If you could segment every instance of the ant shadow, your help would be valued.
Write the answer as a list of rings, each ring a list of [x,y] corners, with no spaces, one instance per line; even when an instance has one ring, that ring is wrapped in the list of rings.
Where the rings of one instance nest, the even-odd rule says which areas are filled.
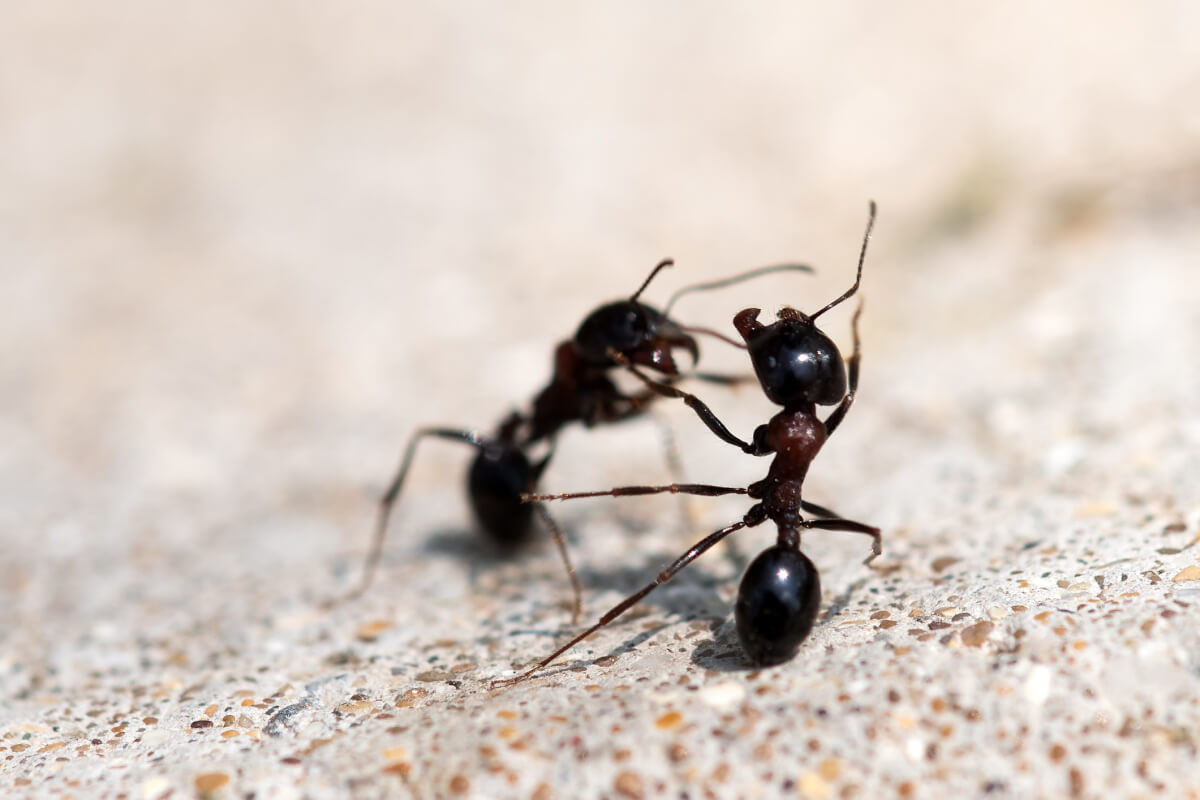
[[[633,631],[624,641],[601,652],[587,653],[573,663],[542,673],[547,677],[583,666],[593,666],[598,659],[623,656],[634,651],[662,632],[689,623],[704,622],[692,629],[701,631],[683,640],[691,648],[690,661],[695,667],[720,673],[752,672],[763,668],[750,662],[743,653],[732,617],[732,604],[720,590],[739,578],[751,559],[735,547],[721,555],[729,566],[719,578],[701,562],[694,563],[641,601],[640,606],[652,606],[656,612],[644,611],[612,621],[612,629],[624,627]],[[548,543],[537,539],[508,548],[480,535],[475,528],[465,525],[447,525],[428,533],[412,552],[419,557],[442,558],[465,570],[467,583],[478,588],[499,569],[528,567],[530,558],[544,558],[555,563],[538,568],[543,574],[536,579],[553,581],[552,574],[558,574],[564,595],[569,585]],[[636,564],[624,563],[609,567],[583,566],[577,570],[585,592],[585,611],[578,624],[572,623],[563,603],[557,603],[547,624],[505,630],[505,635],[532,635],[555,641],[575,633],[595,621],[603,610],[587,597],[603,590],[625,597],[646,586],[678,553],[658,550],[641,556]],[[823,610],[817,624],[828,624],[847,609],[855,596],[871,579],[865,575],[835,595]],[[637,624],[653,613],[665,618],[650,627]],[[405,556],[394,552],[381,566],[401,561]],[[524,583],[513,580],[514,601],[519,597]],[[569,544],[577,544],[579,536],[568,527]]]
[[[443,556],[462,561],[470,566],[472,570],[484,568],[488,562],[513,559],[536,548],[507,548],[500,546],[471,527],[449,526],[432,531],[424,536],[424,541],[418,548],[424,555]]]
[[[468,582],[478,588],[499,569],[528,567],[531,558],[545,558],[547,563],[537,568],[539,579],[560,585],[565,599],[570,586],[548,543],[535,540],[513,547],[500,546],[466,526],[449,526],[430,532],[416,550],[419,555],[444,558],[465,569]],[[610,653],[599,653],[596,657],[627,652],[662,630],[684,622],[708,619],[714,629],[720,626],[728,609],[728,601],[719,593],[734,577],[717,577],[700,565],[692,565],[644,599],[640,605],[649,605],[670,618],[650,630],[640,629],[636,635]],[[552,601],[557,616],[552,615],[547,625],[507,631],[507,634],[529,634],[555,639],[574,632],[596,620],[604,610],[588,597],[604,590],[624,597],[646,586],[678,554],[664,549],[639,555],[636,563],[621,563],[610,567],[583,565],[576,567],[585,592],[583,614],[578,623],[572,623],[562,603]],[[635,614],[633,618],[613,622],[614,627],[644,618],[645,614]],[[513,581],[514,594],[522,592],[525,584]],[[568,544],[575,544],[578,538],[574,533],[567,533]],[[714,609],[721,609],[722,618],[714,616]]]
[[[582,666],[591,666],[600,658],[624,656],[666,630],[697,621],[706,622],[701,634],[685,639],[691,649],[690,662],[697,667],[720,673],[752,672],[763,668],[752,663],[743,653],[732,617],[732,605],[720,591],[741,575],[749,559],[736,550],[724,556],[734,566],[733,575],[717,577],[701,563],[692,564],[638,604],[653,606],[656,610],[613,621],[612,628],[635,626],[635,632],[621,643],[598,653],[590,653],[571,664],[543,673],[547,677]],[[489,575],[506,566],[525,567],[530,556],[554,559],[553,551],[543,542],[534,541],[507,548],[479,535],[472,527],[448,526],[430,533],[418,548],[421,554],[447,558],[466,569],[468,582],[476,587]],[[626,597],[647,585],[678,554],[663,550],[643,555],[637,564],[619,564],[610,568],[587,566],[577,569],[585,591],[585,612],[577,625],[572,623],[562,604],[554,604],[561,615],[543,626],[508,629],[504,635],[536,635],[553,641],[576,632],[595,621],[603,610],[588,602],[587,595],[604,590]],[[863,576],[834,595],[821,614],[817,625],[829,624],[847,609],[855,596],[870,582],[870,576]],[[653,612],[667,618],[648,628],[636,624]],[[515,600],[523,584],[514,583]],[[564,592],[568,585],[564,575],[561,582]],[[567,534],[573,543],[578,537]]]
[[[466,568],[469,584],[478,587],[490,575],[509,566],[526,568],[533,558],[546,559],[546,564],[528,569],[543,573],[536,579],[552,581],[558,576],[565,596],[569,588],[569,582],[549,542],[536,539],[510,547],[498,544],[469,527],[449,526],[430,532],[417,549],[421,555],[447,558]],[[520,631],[555,636],[572,631],[604,611],[588,600],[585,594],[608,590],[623,596],[631,594],[649,583],[678,553],[662,550],[641,555],[637,564],[624,563],[607,568],[585,565],[575,567],[585,591],[583,615],[576,626],[567,618],[553,631]],[[684,621],[712,616],[712,609],[728,605],[717,590],[733,578],[717,578],[700,566],[693,565],[642,601]],[[579,536],[568,528],[565,534],[569,546],[576,550]],[[740,574],[743,559],[739,556],[736,562]],[[514,584],[514,590],[521,590],[524,584]]]
[[[612,623],[612,628],[632,628],[635,632],[617,646],[584,655],[575,663],[547,671],[545,676],[595,663],[596,659],[626,655],[662,632],[690,622],[705,622],[704,631],[717,639],[715,647],[701,635],[685,640],[699,644],[699,651],[693,652],[692,661],[703,668],[726,671],[754,669],[742,654],[730,621],[731,604],[721,591],[740,575],[747,559],[731,552],[728,556],[737,568],[732,575],[717,576],[700,564],[694,564],[642,600],[639,606],[652,606],[656,611],[636,612]],[[627,596],[646,586],[679,553],[663,549],[641,555],[636,564],[624,563],[610,567],[582,566],[577,571],[584,588],[584,613],[578,623],[572,623],[562,604],[555,604],[558,615],[547,620],[548,624],[506,629],[505,635],[535,635],[555,642],[595,622],[607,607],[601,608],[587,597],[601,591]],[[465,528],[446,528],[430,534],[421,547],[426,554],[447,557],[466,567],[471,584],[478,587],[480,579],[506,564],[525,566],[529,555],[554,559],[552,550],[535,541],[515,548],[503,548]],[[643,623],[646,615],[667,617],[647,628]],[[565,592],[568,585],[564,575],[561,582]],[[514,589],[519,592],[522,585],[514,583]],[[568,533],[569,542],[578,538]]]
[[[451,568],[463,570],[470,586],[477,591],[484,591],[480,587],[485,585],[489,577],[500,571],[516,566],[528,565],[530,558],[544,557],[553,559],[554,553],[537,541],[523,542],[516,545],[504,545],[489,537],[481,536],[477,528],[464,526],[449,526],[429,532],[417,549],[421,558],[434,557],[454,562]],[[564,586],[570,588],[564,572],[563,577]]]

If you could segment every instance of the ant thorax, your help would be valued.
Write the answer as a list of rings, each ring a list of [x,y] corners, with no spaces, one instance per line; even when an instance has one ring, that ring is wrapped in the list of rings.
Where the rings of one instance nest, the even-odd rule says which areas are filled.
[[[825,425],[817,415],[814,405],[776,414],[766,425],[761,426],[755,435],[755,444],[775,453],[766,477],[749,487],[748,495],[761,500],[766,516],[782,529],[796,529],[801,519],[799,514],[802,497],[802,486],[810,465],[828,437]]]
[[[827,435],[825,424],[817,415],[815,405],[809,404],[798,409],[781,411],[769,420],[762,433],[755,436],[756,440],[764,442],[776,456],[771,467],[772,473],[783,470],[790,470],[787,477],[803,479],[805,472],[780,466],[781,462],[807,466],[815,457],[825,442]]]

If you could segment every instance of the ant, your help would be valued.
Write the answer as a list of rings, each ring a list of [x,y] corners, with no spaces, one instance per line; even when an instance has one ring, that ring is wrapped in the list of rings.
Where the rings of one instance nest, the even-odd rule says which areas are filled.
[[[882,534],[879,528],[850,520],[801,500],[801,490],[808,468],[827,438],[838,428],[853,403],[859,380],[860,348],[858,321],[862,308],[861,301],[852,318],[853,352],[845,362],[834,342],[816,326],[817,318],[856,294],[877,209],[872,200],[858,262],[856,279],[852,287],[812,315],[785,306],[769,326],[758,322],[759,308],[746,308],[735,315],[732,323],[747,345],[757,378],[767,398],[784,409],[756,429],[750,443],[737,438],[699,399],[628,366],[652,391],[684,400],[716,436],[753,456],[774,455],[766,477],[744,488],[696,484],[618,487],[607,491],[523,495],[526,502],[671,493],[710,496],[742,494],[757,501],[740,520],[706,536],[659,573],[653,582],[623,600],[602,616],[598,622],[515,678],[493,681],[493,688],[520,682],[539,672],[576,644],[606,626],[731,533],[771,520],[777,527],[778,539],[749,565],[741,580],[733,613],[742,650],[756,666],[770,666],[790,660],[813,627],[821,598],[819,574],[811,560],[799,549],[802,530],[840,530],[872,536],[872,553],[863,563],[870,564],[882,551]],[[837,406],[823,422],[817,415],[817,405]],[[823,518],[802,518],[802,509]]]
[[[674,302],[686,293],[723,287],[771,272],[787,270],[812,272],[810,267],[798,264],[782,264],[752,270],[724,279],[678,289],[661,312],[638,299],[661,270],[674,264],[670,258],[659,262],[632,297],[604,304],[587,315],[573,336],[555,348],[553,376],[535,398],[527,415],[513,410],[490,437],[477,430],[435,426],[418,429],[410,438],[398,468],[379,503],[371,546],[358,585],[335,604],[359,598],[371,585],[381,557],[389,519],[421,440],[435,438],[468,444],[478,450],[466,476],[469,501],[480,527],[503,549],[512,551],[530,539],[534,511],[550,531],[573,587],[573,620],[580,617],[582,588],[567,551],[565,537],[542,503],[523,503],[523,494],[534,491],[555,450],[555,437],[564,426],[578,421],[588,428],[635,418],[674,381],[683,378],[673,354],[676,349],[689,354],[694,367],[700,355],[697,342],[690,332],[709,334],[741,347],[731,339],[706,329],[685,327],[666,316]],[[634,394],[625,393],[610,377],[618,369],[634,370],[642,381],[651,380],[650,389]],[[738,377],[695,373],[692,377],[729,386],[745,379]],[[649,379],[638,367],[643,367],[664,376],[666,384]],[[541,444],[547,448],[540,457],[531,456],[531,449]]]

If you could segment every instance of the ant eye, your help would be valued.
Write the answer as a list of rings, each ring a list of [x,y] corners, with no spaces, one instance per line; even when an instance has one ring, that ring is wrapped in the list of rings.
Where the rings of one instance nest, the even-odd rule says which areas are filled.
[[[831,405],[840,402],[847,390],[847,376],[841,355],[833,341],[808,320],[783,319],[751,333],[747,341],[756,374],[769,400],[786,408],[809,403]]]
[[[574,338],[576,350],[583,359],[599,365],[609,365],[611,360],[609,356],[610,350],[628,354],[642,346],[651,330],[651,325],[646,313],[646,308],[630,301],[619,301],[602,307],[592,312],[581,325]]]

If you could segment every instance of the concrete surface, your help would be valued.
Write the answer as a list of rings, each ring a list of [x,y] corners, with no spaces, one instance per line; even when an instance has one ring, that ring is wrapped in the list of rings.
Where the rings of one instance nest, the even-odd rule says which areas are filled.
[[[121,1],[97,7],[52,3],[8,7],[0,37],[0,298],[0,604],[0,795],[31,798],[294,797],[1195,797],[1198,711],[1200,352],[1200,14],[1188,4],[843,5],[819,12],[779,2],[736,11],[710,3],[620,4],[220,4],[187,8]],[[859,402],[812,469],[808,496],[886,530],[883,571],[865,570],[858,536],[808,536],[804,547],[821,569],[825,601],[813,635],[789,664],[753,671],[740,660],[729,612],[740,566],[772,539],[768,527],[740,534],[534,680],[498,693],[488,683],[545,654],[571,632],[565,579],[551,547],[500,560],[473,531],[460,488],[469,453],[446,443],[425,446],[396,515],[378,585],[362,601],[327,612],[321,604],[355,581],[378,497],[411,430],[427,422],[491,427],[546,380],[551,349],[598,302],[630,294],[659,257],[678,261],[647,293],[657,303],[683,284],[786,259],[813,263],[817,276],[783,275],[680,302],[679,317],[722,330],[743,306],[817,308],[849,284],[869,197],[881,207],[863,286],[863,381]],[[745,513],[744,500],[656,498],[584,501],[556,506],[585,586],[586,617],[592,620],[693,542]],[[564,435],[544,486],[559,491],[668,480],[661,425],[673,430],[689,480],[746,485],[767,467],[711,438],[683,408],[662,403],[651,421]],[[743,437],[771,412],[757,391],[697,388]],[[705,340],[706,369],[745,371],[744,352]],[[822,322],[847,343],[848,308]]]

